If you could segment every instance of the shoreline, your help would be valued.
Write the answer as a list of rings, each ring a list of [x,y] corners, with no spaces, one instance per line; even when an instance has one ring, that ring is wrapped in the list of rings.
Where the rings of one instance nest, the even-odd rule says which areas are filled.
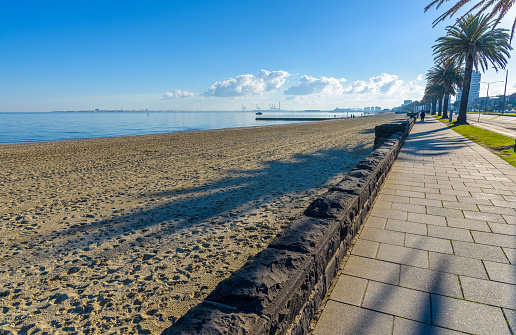
[[[198,303],[220,282],[260,250],[317,196],[338,180],[370,152],[374,138],[374,127],[394,119],[393,115],[364,118],[187,132],[53,142],[37,142],[14,147],[0,146],[0,157],[5,164],[0,169],[0,199],[2,203],[0,237],[0,271],[3,290],[0,301],[7,308],[2,316],[5,327],[16,329],[32,324],[41,330],[83,332],[87,330],[135,333],[145,329],[156,335]]]

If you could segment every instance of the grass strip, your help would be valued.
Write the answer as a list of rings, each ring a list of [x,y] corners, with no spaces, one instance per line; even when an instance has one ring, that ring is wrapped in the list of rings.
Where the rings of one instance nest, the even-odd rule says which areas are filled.
[[[459,124],[455,122],[448,122],[448,118],[443,119],[438,116],[433,116],[438,120],[448,125],[453,130],[480,145],[488,149],[512,165],[516,167],[515,139],[493,132],[480,128],[471,125]]]

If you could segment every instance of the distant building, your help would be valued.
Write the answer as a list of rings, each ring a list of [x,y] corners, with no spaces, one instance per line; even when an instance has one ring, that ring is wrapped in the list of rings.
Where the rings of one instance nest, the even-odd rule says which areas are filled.
[[[370,111],[371,109],[371,107],[364,107],[364,111]]]
[[[404,100],[404,102],[402,106],[404,106],[412,103],[412,100]]]
[[[376,106],[375,108],[374,106],[374,111],[381,111],[381,107]]]
[[[473,70],[473,71],[471,79],[470,89],[468,99],[468,108],[474,103],[475,99],[479,98],[480,85],[481,77],[481,73],[478,71]],[[462,90],[459,89],[457,93],[457,97],[456,101],[460,102],[461,100],[462,94]]]

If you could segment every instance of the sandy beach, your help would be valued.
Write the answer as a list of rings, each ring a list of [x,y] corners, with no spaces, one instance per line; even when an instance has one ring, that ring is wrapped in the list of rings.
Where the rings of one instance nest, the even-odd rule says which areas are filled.
[[[218,283],[259,251],[316,197],[337,181],[372,150],[375,126],[394,120],[395,114],[352,119],[233,129],[0,146],[0,333],[55,334],[159,334],[192,307],[199,303]]]

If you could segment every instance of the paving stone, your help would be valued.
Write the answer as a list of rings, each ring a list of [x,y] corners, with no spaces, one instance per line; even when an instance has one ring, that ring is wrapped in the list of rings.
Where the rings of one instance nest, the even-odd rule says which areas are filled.
[[[446,190],[448,189],[442,189],[440,193],[445,195],[464,196],[470,196],[470,191],[471,187],[467,187],[463,186],[458,189]],[[479,188],[474,190],[478,192],[482,190]]]
[[[502,207],[494,206],[478,205],[479,210],[482,212],[493,213],[497,214],[516,215],[516,211],[514,208]]]
[[[516,285],[514,285],[487,280],[483,280],[475,278],[460,276],[461,285],[464,293],[465,299],[476,302],[513,309],[516,309]]]
[[[491,229],[494,233],[501,234],[516,236],[516,225],[514,225],[503,223],[489,223],[488,221],[488,224]]]
[[[427,199],[419,198],[409,198],[409,202],[410,204],[423,205],[437,207],[442,207],[442,201],[440,200],[436,200],[425,198]]]
[[[382,189],[382,194],[387,195],[394,195],[395,193],[395,189],[385,188],[387,189]]]
[[[356,335],[360,334],[365,335],[383,335],[392,333],[393,321],[393,316],[388,315],[346,304],[329,300],[326,305],[323,312],[314,329],[313,335]]]
[[[470,219],[483,221],[496,222],[501,223],[505,223],[505,221],[503,217],[499,214],[488,213],[484,212],[476,212],[464,211],[464,216],[466,219]]]
[[[405,185],[397,183],[396,184],[392,183],[385,183],[383,186],[383,188],[387,188],[397,190],[403,190],[410,191],[411,187],[412,186],[406,185]]]
[[[506,222],[507,224],[516,225],[516,216],[502,214],[502,216]]]
[[[426,224],[407,221],[404,221],[392,219],[388,219],[385,229],[416,234],[422,235],[426,235],[427,233],[427,228]]]
[[[380,194],[377,199],[380,201],[402,202],[409,203],[409,201],[407,197],[397,196],[396,195]]]
[[[440,238],[446,238],[452,240],[456,240],[468,242],[474,242],[470,231],[466,229],[462,229],[449,227],[445,227],[436,225],[430,225],[430,223],[427,227],[429,236]]]
[[[471,243],[459,241],[452,241],[453,248],[456,255],[461,256],[480,259],[493,261],[497,262],[508,263],[507,259],[504,254],[501,248],[496,246],[487,245],[476,243]]]
[[[372,241],[387,243],[394,244],[402,246],[404,238],[404,233],[387,230],[367,227],[364,227],[360,234],[360,238]]]
[[[491,231],[486,221],[482,221],[467,219],[463,219],[452,217],[447,217],[447,222],[449,227],[460,228],[464,229],[477,230],[481,231],[492,232]]]
[[[331,294],[330,299],[341,302],[353,305],[360,307],[364,294],[368,280],[361,278],[345,275],[341,275],[338,280]]]
[[[472,231],[472,235],[476,243],[484,244],[489,245],[507,247],[511,247],[516,246],[516,236],[506,235],[501,234],[489,233],[477,231]]]
[[[419,267],[428,268],[428,255],[426,251],[399,246],[383,243],[381,243],[377,255],[377,259],[396,263],[401,264],[410,265]]]
[[[511,196],[503,196],[503,197],[506,201],[513,202],[513,203],[516,202],[516,191],[513,190],[516,188],[516,187],[512,187],[513,191],[512,190],[513,195]]]
[[[504,252],[506,256],[511,264],[516,265],[516,249],[512,248],[503,247],[502,249]]]
[[[374,208],[374,205],[373,208],[370,214],[372,216],[397,219],[403,220],[407,220],[407,212],[405,211],[401,211],[390,209],[384,209]]]
[[[497,194],[481,192],[477,192],[479,193],[471,193],[471,196],[474,198],[480,199],[499,200],[504,200],[504,199],[501,195]]]
[[[463,203],[467,203],[479,205],[493,205],[493,203],[488,199],[483,199],[479,198],[469,197],[458,196],[457,199],[458,202]]]
[[[367,287],[362,306],[374,310],[422,322],[431,323],[430,306],[430,294],[397,286],[371,281],[370,280]]]
[[[449,195],[437,194],[430,193],[426,195],[427,200],[428,199],[431,199],[445,201],[457,201],[457,197],[453,195]]]
[[[409,221],[428,224],[436,224],[446,226],[446,220],[444,216],[438,216],[425,214],[413,213],[408,213],[408,221]]]
[[[375,259],[378,249],[380,243],[359,238],[353,247],[351,254],[359,256],[367,257]]]
[[[348,275],[392,284],[397,286],[399,278],[400,265],[392,263],[351,255],[344,267],[343,273]]]
[[[432,294],[431,298],[432,308],[432,324],[438,326],[468,333],[489,335],[496,334],[510,334],[507,324],[500,308],[485,305],[476,303]]]
[[[440,194],[440,188],[434,187],[429,187],[426,186],[422,187],[412,187],[411,190],[412,192],[416,192],[422,194],[432,193],[436,194]],[[445,186],[443,185],[444,189],[445,188],[450,186]],[[442,190],[445,191],[447,190]]]
[[[368,216],[365,222],[364,226],[366,227],[373,228],[377,228],[382,229],[384,228],[387,221],[387,218],[371,216]]]
[[[433,270],[480,278],[484,279],[488,279],[485,269],[481,260],[445,254],[439,253],[429,252],[429,268]]]
[[[394,324],[394,328],[393,335],[409,335],[420,334],[443,335],[459,335],[465,333],[454,331],[452,330],[434,326],[427,324],[406,319],[398,317],[395,317]]]
[[[463,297],[458,275],[415,267],[402,265],[400,275],[400,286],[418,290],[462,299]]]
[[[458,209],[462,210],[475,211],[479,211],[478,207],[476,204],[466,203],[457,202],[447,201],[443,201],[442,203],[442,207],[447,208]]]
[[[426,209],[425,206],[419,205],[410,204],[402,203],[398,203],[394,202],[393,204],[392,202],[392,209],[401,211],[419,213],[426,213]]]
[[[514,201],[510,201],[494,199],[490,201],[493,202],[491,203],[495,206],[503,207],[514,208]]]
[[[451,246],[450,240],[418,235],[410,234],[406,234],[405,241],[405,246],[407,247],[431,251],[453,254],[452,244]]]
[[[447,208],[441,207],[434,207],[428,206],[427,209],[427,214],[431,215],[444,216],[449,216],[453,217],[464,218],[464,216],[462,212],[462,210],[458,209]]]
[[[514,334],[515,332],[516,334],[516,311],[504,308],[503,311],[510,326]]]
[[[484,261],[484,264],[490,279],[494,281],[502,282],[516,285],[516,265],[513,265],[495,262],[488,261]]]
[[[375,208],[390,209],[391,209],[392,203],[391,201],[375,201],[374,206]]]

